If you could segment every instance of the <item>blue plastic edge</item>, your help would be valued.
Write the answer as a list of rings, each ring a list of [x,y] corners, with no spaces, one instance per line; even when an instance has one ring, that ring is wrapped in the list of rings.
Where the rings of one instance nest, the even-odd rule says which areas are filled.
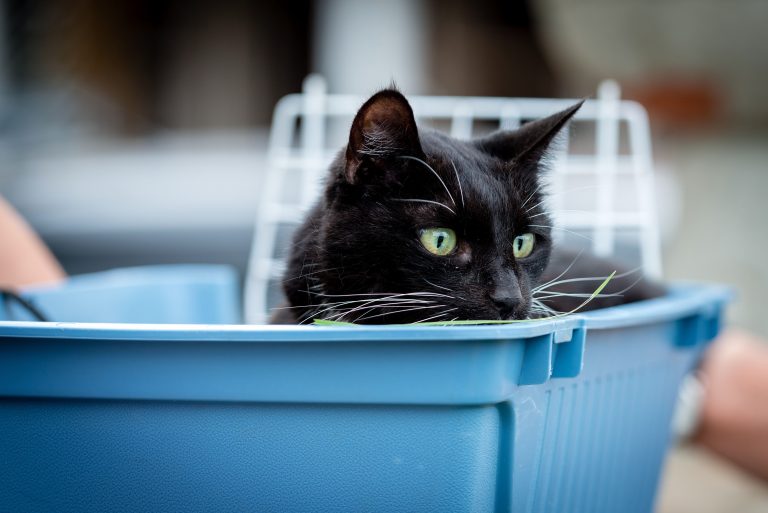
[[[551,378],[577,377],[581,371],[588,331],[668,323],[679,330],[670,332],[668,342],[678,346],[703,345],[717,333],[723,305],[732,294],[723,287],[683,286],[672,289],[666,297],[582,315],[510,325],[465,326],[365,326],[353,327],[120,324],[0,322],[0,397],[58,397],[166,400],[261,401],[416,404],[494,404],[506,400],[517,386],[543,384]],[[42,372],[46,379],[31,380]],[[305,386],[309,376],[312,387]]]
[[[422,341],[523,339],[556,333],[556,342],[566,341],[562,334],[577,328],[596,329],[612,329],[681,319],[689,315],[701,314],[714,315],[734,296],[729,288],[715,285],[678,285],[670,288],[669,295],[660,298],[553,319],[504,325],[455,326],[404,326],[394,325],[350,326],[249,325],[145,324],[101,323],[46,323],[23,321],[0,321],[0,337],[132,340],[139,342],[146,340],[183,341],[205,341],[224,340],[230,342],[327,342],[390,341],[417,340]]]

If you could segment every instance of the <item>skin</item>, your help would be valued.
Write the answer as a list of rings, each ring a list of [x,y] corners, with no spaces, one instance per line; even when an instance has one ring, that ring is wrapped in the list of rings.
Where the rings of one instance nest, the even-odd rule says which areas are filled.
[[[724,333],[709,350],[702,366],[701,373],[705,389],[705,398],[702,410],[700,429],[694,440],[768,483],[768,344],[749,333],[737,330],[731,330]]]
[[[66,275],[62,268],[50,251],[10,204],[0,197],[0,252],[0,287],[15,290],[28,285],[55,283],[65,279]]]

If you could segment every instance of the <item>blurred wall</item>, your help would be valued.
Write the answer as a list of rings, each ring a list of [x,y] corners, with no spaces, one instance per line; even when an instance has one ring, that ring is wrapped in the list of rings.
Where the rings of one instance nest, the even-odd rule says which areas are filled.
[[[543,42],[553,65],[559,70],[566,90],[571,94],[590,95],[596,81],[604,77],[611,77],[638,88],[681,82],[711,88],[722,102],[722,111],[727,120],[753,124],[765,124],[768,120],[768,48],[765,31],[768,20],[768,2],[761,0],[669,0],[662,2],[650,2],[642,0],[592,0],[588,2],[575,2],[568,0],[540,0],[530,4],[536,11]],[[678,101],[686,101],[686,97],[677,97]]]
[[[432,94],[521,97],[553,97],[560,91],[559,80],[555,69],[550,63],[537,30],[535,15],[529,2],[517,1],[479,0],[472,2],[457,0],[434,0],[429,3],[431,13],[429,17],[430,37],[429,75]]]
[[[394,80],[403,90],[413,94],[429,92],[427,44],[430,18],[423,0],[317,0],[312,53],[313,57],[313,70],[325,76],[331,92],[369,94],[388,85]]]
[[[198,0],[112,0],[108,2],[93,0],[6,2],[3,22],[9,37],[6,57],[10,59],[9,78],[15,100],[35,106],[42,100],[59,103],[79,123],[90,122],[108,135],[145,135],[154,131],[172,129],[232,129],[269,124],[274,103],[283,95],[298,90],[309,68],[312,4],[311,0],[292,0],[263,4],[240,0],[228,0],[215,4]],[[46,111],[49,119],[60,115],[61,106]]]

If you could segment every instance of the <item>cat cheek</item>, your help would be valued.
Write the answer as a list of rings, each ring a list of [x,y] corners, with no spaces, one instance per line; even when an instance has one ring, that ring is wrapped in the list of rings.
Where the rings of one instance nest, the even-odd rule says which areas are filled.
[[[462,265],[466,265],[471,262],[472,258],[471,246],[467,242],[461,241],[458,246],[456,252],[456,261]]]
[[[531,277],[537,278],[543,273],[546,268],[548,261],[548,254],[547,257],[542,257],[538,258],[534,261],[529,264],[527,272]]]

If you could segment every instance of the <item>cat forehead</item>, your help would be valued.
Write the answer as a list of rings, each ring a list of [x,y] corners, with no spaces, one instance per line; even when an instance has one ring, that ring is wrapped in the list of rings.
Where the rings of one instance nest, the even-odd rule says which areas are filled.
[[[490,162],[497,159],[479,149],[472,141],[457,139],[439,131],[426,129],[420,132],[422,145],[425,152],[434,156],[460,160],[473,161],[481,161]]]
[[[527,178],[532,182],[536,183],[536,174],[525,172],[529,169],[518,169],[518,164],[513,161],[505,161],[484,151],[476,144],[477,140],[464,140],[454,138],[444,133],[432,130],[424,130],[422,136],[422,143],[425,154],[431,159],[439,163],[443,163],[456,167],[458,171],[467,174],[472,173],[487,174],[490,179],[498,180],[500,184],[509,184],[512,177],[514,184],[519,184]]]
[[[443,133],[434,131],[426,131],[422,137],[425,152],[428,158],[452,189],[460,189],[456,192],[471,196],[491,207],[513,207],[522,194],[528,194],[539,186],[535,173],[527,173],[516,168],[514,163],[505,162],[481,150],[471,141],[455,139]]]

